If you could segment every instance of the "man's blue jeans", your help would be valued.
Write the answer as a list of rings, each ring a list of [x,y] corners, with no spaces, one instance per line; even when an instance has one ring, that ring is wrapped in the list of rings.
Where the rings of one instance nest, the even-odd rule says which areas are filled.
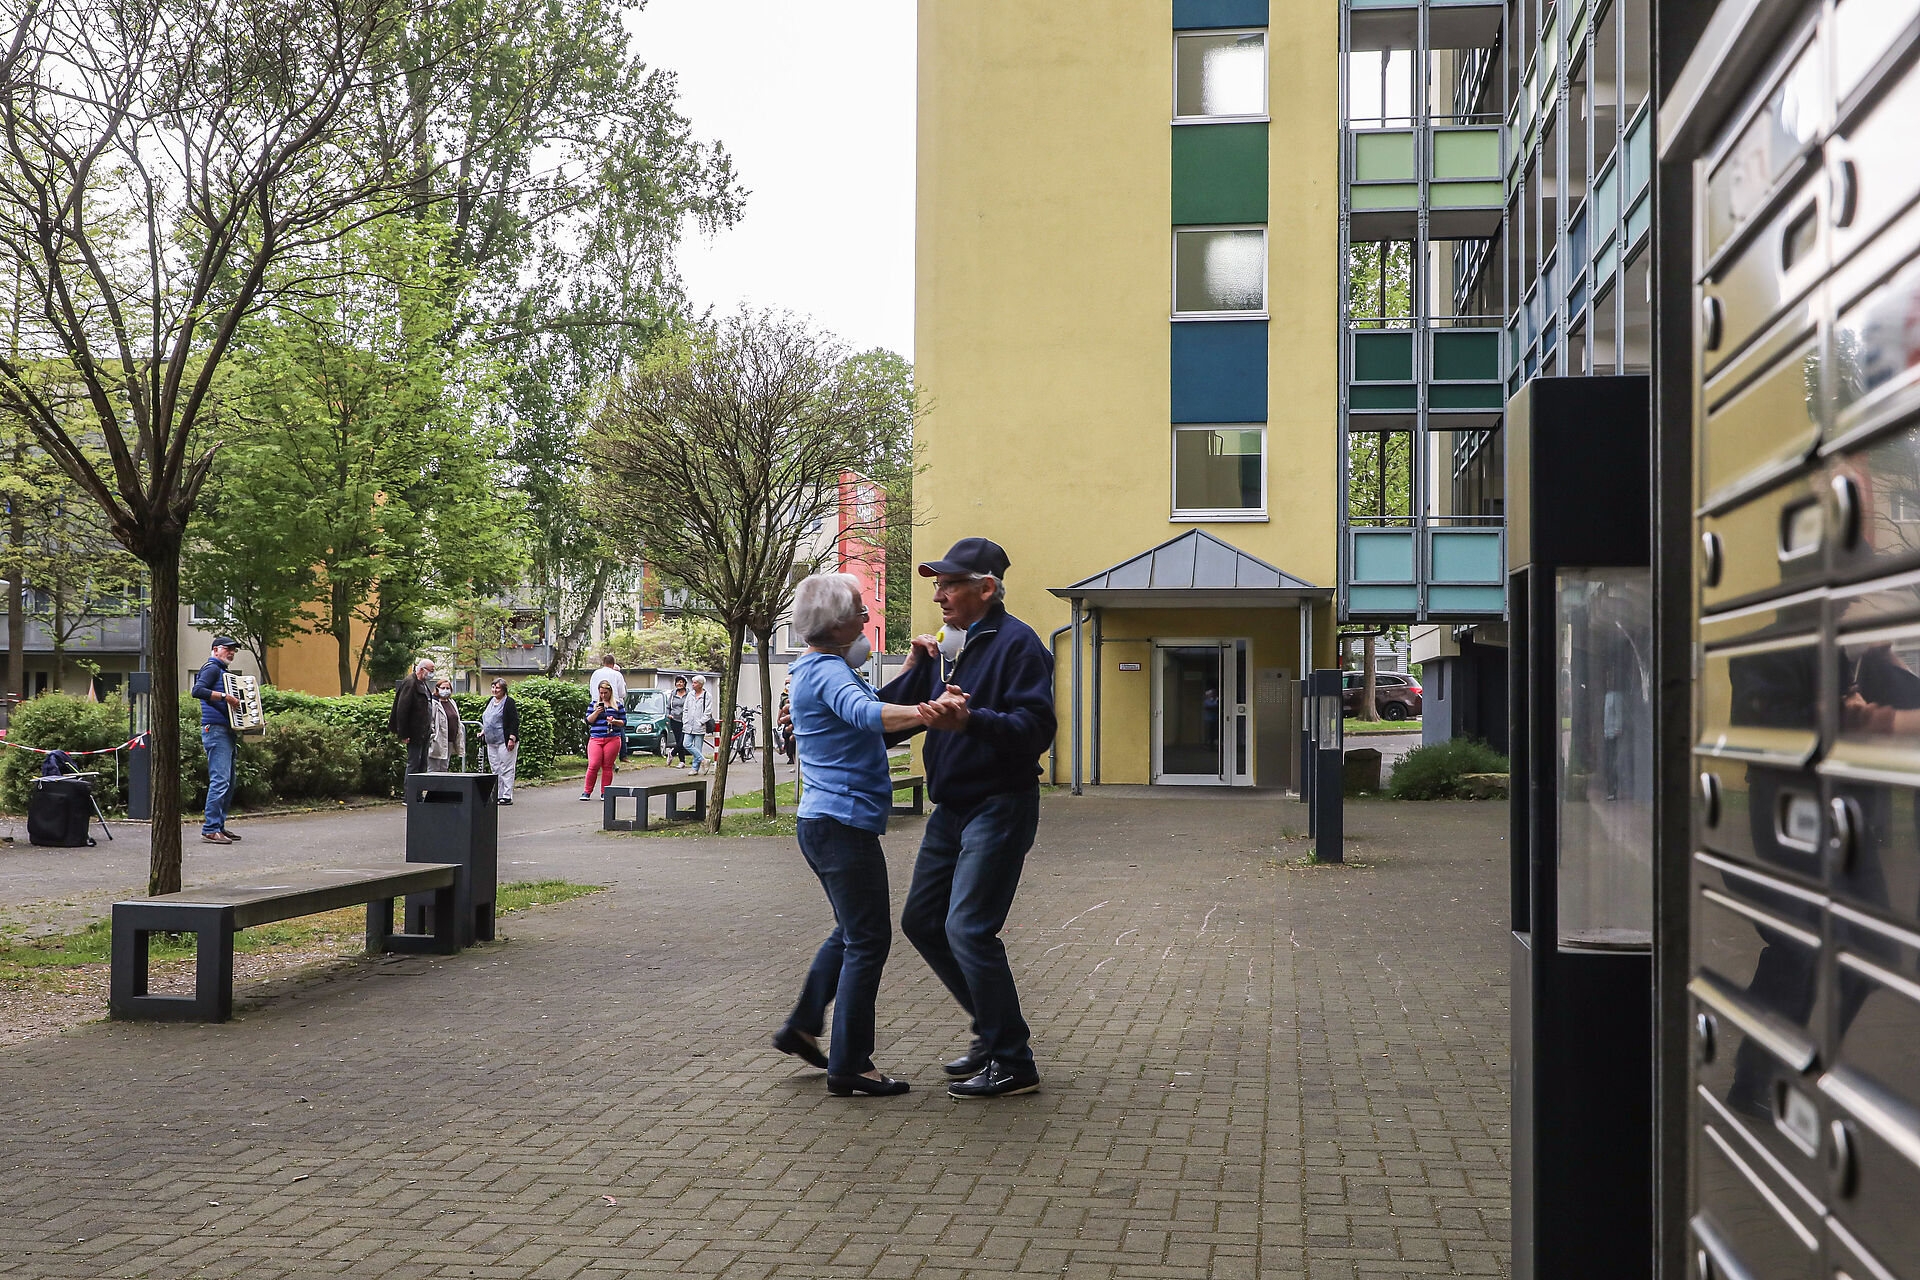
[[[208,760],[209,783],[203,819],[203,834],[224,830],[228,799],[231,792],[236,748],[234,730],[225,726],[203,725],[201,729],[202,741]]]
[[[1032,1063],[1028,1027],[1021,1013],[1017,992],[1000,936],[1037,830],[1038,790],[994,796],[964,808],[938,804],[928,819],[902,918],[903,932],[973,1020],[973,1032],[992,1060],[1017,1068]]]
[[[874,1069],[871,1056],[875,1038],[875,1000],[891,940],[887,869],[878,834],[825,817],[799,818],[796,830],[801,850],[822,884],[835,913],[836,926],[818,950],[788,1025],[818,1037],[824,1029],[826,1005],[834,1006],[828,1070],[831,1075],[859,1075]]]

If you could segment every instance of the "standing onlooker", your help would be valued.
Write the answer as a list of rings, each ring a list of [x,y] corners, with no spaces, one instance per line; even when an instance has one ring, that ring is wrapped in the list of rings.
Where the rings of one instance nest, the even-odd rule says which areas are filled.
[[[597,698],[586,719],[588,734],[587,752],[589,764],[581,800],[591,800],[596,778],[600,781],[602,796],[614,776],[619,750],[626,724],[626,714],[624,704],[615,700],[615,690],[611,681],[602,679],[599,684]]]
[[[615,704],[624,709],[627,705],[627,687],[623,672],[616,665],[614,656],[610,653],[601,655],[601,666],[591,673],[587,683],[590,694],[596,696],[600,683],[607,682],[613,685]]]
[[[789,765],[796,763],[797,749],[797,741],[791,718],[791,694],[792,676],[788,673],[782,689],[777,726],[780,748]]]
[[[492,680],[492,696],[482,711],[482,734],[489,766],[496,777],[496,804],[511,805],[517,765],[517,751],[520,723],[517,705],[508,692],[508,686],[504,677]]]
[[[709,735],[718,728],[716,705],[702,675],[697,674],[692,677],[685,710],[685,731],[692,762],[689,772],[698,775],[704,766]]]
[[[447,772],[453,760],[458,759],[464,772],[465,764],[464,726],[453,696],[451,681],[441,677],[435,684],[435,701],[430,718],[431,740],[428,753],[427,768],[428,772]]]
[[[431,714],[434,710],[433,683],[435,665],[432,659],[423,657],[417,660],[411,673],[397,683],[388,729],[406,746],[406,774],[425,772],[431,737]]]
[[[670,761],[676,763],[684,761],[686,753],[684,740],[685,714],[687,702],[687,679],[683,676],[676,676],[666,702],[667,726],[671,741]]]
[[[226,845],[240,839],[226,830],[226,807],[231,791],[237,740],[224,704],[231,700],[224,690],[223,675],[238,651],[238,642],[229,636],[218,636],[212,641],[210,657],[197,674],[191,689],[192,695],[201,701],[201,736],[208,763],[209,782],[203,817],[203,841]]]

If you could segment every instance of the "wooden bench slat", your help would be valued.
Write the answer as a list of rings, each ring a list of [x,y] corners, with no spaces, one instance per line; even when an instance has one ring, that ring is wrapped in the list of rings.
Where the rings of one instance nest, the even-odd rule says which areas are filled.
[[[192,907],[231,910],[235,930],[365,903],[381,897],[398,897],[452,885],[459,869],[454,863],[409,863],[378,867],[340,868],[298,872],[198,886],[171,894],[129,900],[114,905],[147,908]]]

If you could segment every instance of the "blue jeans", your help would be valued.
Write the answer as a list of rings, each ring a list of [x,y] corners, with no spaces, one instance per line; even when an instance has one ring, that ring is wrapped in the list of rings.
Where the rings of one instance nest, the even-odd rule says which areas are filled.
[[[902,930],[971,1018],[973,1032],[992,1060],[1015,1067],[1032,1064],[1029,1036],[1000,934],[1008,915],[1027,854],[1037,832],[1038,790],[993,796],[963,808],[938,804],[928,819],[903,914]]]
[[[891,939],[887,870],[878,835],[828,817],[808,817],[796,822],[801,852],[823,885],[836,917],[836,926],[817,952],[788,1025],[818,1037],[823,1032],[827,1004],[834,1004],[828,1071],[833,1075],[859,1075],[874,1069],[871,1056],[875,1038],[875,1000]]]
[[[223,830],[226,819],[228,798],[231,792],[236,748],[235,735],[231,728],[224,726],[203,725],[201,729],[202,743],[207,756],[209,783],[203,818],[203,834]]]

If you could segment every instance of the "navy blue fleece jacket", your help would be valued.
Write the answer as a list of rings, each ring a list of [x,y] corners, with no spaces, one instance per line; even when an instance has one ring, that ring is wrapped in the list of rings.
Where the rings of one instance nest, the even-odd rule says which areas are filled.
[[[996,605],[971,628],[965,649],[941,679],[944,660],[921,655],[915,665],[878,691],[883,701],[910,706],[935,699],[949,682],[969,694],[969,718],[964,732],[930,731],[924,752],[929,794],[934,803],[966,806],[996,795],[1030,790],[1038,784],[1040,755],[1050,747],[1056,732],[1051,656],[1033,629]],[[910,737],[912,732],[888,736],[890,742]]]

